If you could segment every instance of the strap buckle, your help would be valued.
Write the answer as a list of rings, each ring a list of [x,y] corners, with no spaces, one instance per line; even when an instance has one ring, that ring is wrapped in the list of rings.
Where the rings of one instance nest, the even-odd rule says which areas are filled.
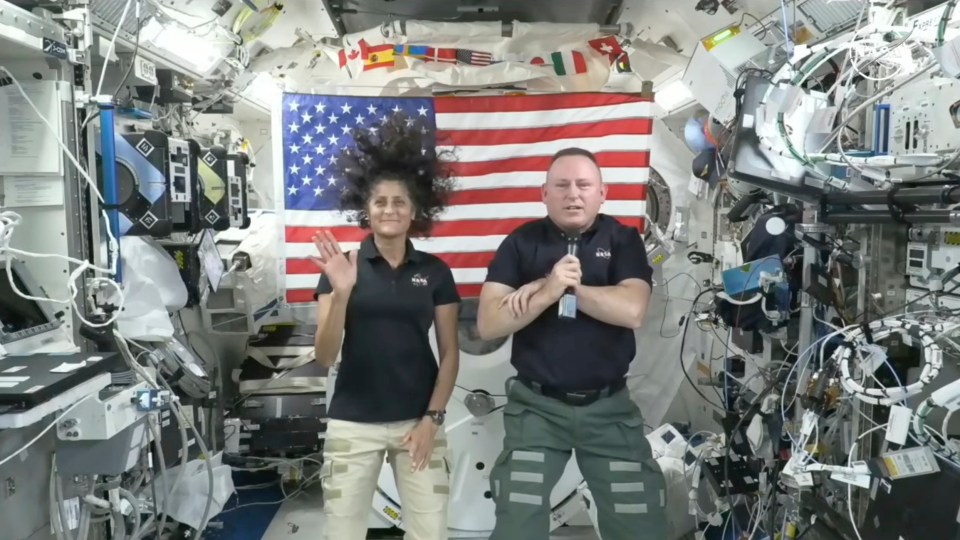
[[[591,396],[598,392],[565,392],[566,397],[573,399],[585,399]]]

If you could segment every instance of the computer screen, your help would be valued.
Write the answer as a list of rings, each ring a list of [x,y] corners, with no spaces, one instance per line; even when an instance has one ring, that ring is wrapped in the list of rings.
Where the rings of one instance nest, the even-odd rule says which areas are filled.
[[[206,230],[202,235],[201,241],[198,250],[198,254],[209,283],[214,292],[218,291],[220,283],[225,272],[224,264],[217,248],[213,234],[210,230]]]

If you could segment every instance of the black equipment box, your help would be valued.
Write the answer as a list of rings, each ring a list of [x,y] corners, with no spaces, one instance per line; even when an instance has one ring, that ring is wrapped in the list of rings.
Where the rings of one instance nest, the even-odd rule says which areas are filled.
[[[246,454],[258,456],[280,455],[291,457],[314,454],[322,451],[327,419],[325,394],[289,394],[287,395],[255,395],[247,398],[237,411],[241,421],[240,447],[246,446]]]
[[[10,407],[3,412],[14,412],[28,410],[49,400],[103,373],[120,371],[125,367],[121,357],[115,353],[70,353],[60,354],[11,355],[0,358],[0,407]],[[68,371],[56,369],[64,365],[75,366]]]
[[[893,480],[875,478],[871,484],[870,499],[864,522],[860,529],[863,538],[873,540],[960,540],[960,524],[957,519],[960,508],[960,470],[955,466],[941,462],[941,471],[936,473]]]

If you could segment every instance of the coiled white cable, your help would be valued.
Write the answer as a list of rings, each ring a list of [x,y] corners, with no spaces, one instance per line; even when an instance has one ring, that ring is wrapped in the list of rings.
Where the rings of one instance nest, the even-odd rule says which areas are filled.
[[[6,270],[8,280],[13,290],[18,296],[30,300],[72,305],[79,320],[86,325],[96,328],[110,326],[118,319],[124,306],[125,298],[121,286],[114,280],[103,277],[95,277],[90,280],[94,284],[104,284],[116,289],[118,307],[110,319],[102,323],[94,323],[85,319],[76,302],[77,291],[76,281],[87,269],[101,274],[116,275],[119,253],[117,241],[109,227],[109,219],[105,210],[100,209],[104,222],[111,262],[110,269],[96,266],[87,261],[56,254],[40,254],[20,250],[10,247],[13,231],[22,222],[22,217],[15,212],[9,211],[0,212],[0,254],[6,253],[22,257],[45,258],[54,258],[67,261],[78,266],[69,276],[68,287],[72,297],[65,300],[28,296],[16,287],[12,274],[10,257],[7,257]],[[19,82],[5,66],[0,65],[0,69],[12,82],[26,102],[51,133],[60,147],[96,196],[98,201],[103,204],[104,200],[94,181],[63,141],[58,132],[36,106]]]
[[[841,384],[845,390],[863,402],[874,405],[890,405],[920,393],[928,383],[937,377],[943,365],[943,352],[933,337],[946,331],[943,323],[926,323],[914,320],[897,318],[872,321],[869,326],[873,341],[878,341],[895,334],[909,336],[911,330],[916,330],[918,335],[913,337],[919,340],[924,359],[924,364],[918,380],[912,384],[894,388],[865,388],[852,377],[850,363],[855,351],[859,351],[860,347],[867,344],[863,329],[856,327],[846,334],[845,346],[839,347],[833,354],[833,358],[839,365],[841,372]]]

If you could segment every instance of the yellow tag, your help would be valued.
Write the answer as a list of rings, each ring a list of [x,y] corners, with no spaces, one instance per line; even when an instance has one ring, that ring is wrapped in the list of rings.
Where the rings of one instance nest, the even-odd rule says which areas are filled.
[[[894,477],[898,476],[899,472],[899,469],[896,464],[893,458],[889,457],[884,457],[883,460],[885,464],[889,474],[889,476]]]
[[[399,518],[399,512],[398,512],[393,508],[388,506],[383,509],[384,513],[392,519],[394,520],[398,520]]]

